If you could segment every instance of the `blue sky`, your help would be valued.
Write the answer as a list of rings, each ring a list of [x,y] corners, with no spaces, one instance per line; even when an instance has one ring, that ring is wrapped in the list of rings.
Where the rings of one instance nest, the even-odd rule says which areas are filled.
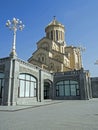
[[[65,39],[67,43],[67,45],[79,46],[80,45],[86,48],[86,51],[82,54],[83,64],[85,69],[90,70],[91,76],[98,76],[98,65],[94,65],[95,62],[98,58],[98,0],[0,0],[0,58],[8,56],[11,50],[12,45],[13,35],[11,31],[6,27],[5,28],[5,24],[8,19],[12,20],[13,17],[20,18],[18,19],[22,20],[25,25],[25,27],[23,31],[22,32],[18,31],[17,32],[17,37],[16,50],[19,58],[26,60],[29,58],[36,49],[36,42],[40,40],[41,38],[45,36],[44,28],[52,21],[54,15],[55,15],[57,20],[63,24],[64,24],[66,31],[65,35]]]

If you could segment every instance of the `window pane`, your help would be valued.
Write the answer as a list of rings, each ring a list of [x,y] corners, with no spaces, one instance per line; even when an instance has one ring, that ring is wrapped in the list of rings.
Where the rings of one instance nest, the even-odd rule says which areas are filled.
[[[61,85],[59,87],[59,94],[60,96],[64,96],[64,87],[65,86]]]
[[[70,84],[78,84],[78,82],[76,81],[70,81]]]
[[[36,91],[36,87],[34,90],[34,96],[37,96]]]
[[[59,96],[59,90],[56,90],[56,96]]]
[[[29,88],[30,82],[26,81],[26,88],[25,93],[25,97],[29,97],[29,90],[30,86]]]
[[[4,78],[4,73],[0,73],[0,78]]]
[[[31,81],[37,82],[36,81],[36,80],[32,75],[31,77]]]
[[[25,79],[25,74],[20,74],[19,77],[19,79]]]
[[[57,91],[59,89],[59,85],[57,85],[56,88]]]
[[[65,96],[70,96],[70,89],[69,85],[65,85]]]
[[[77,96],[81,95],[80,94],[79,88],[77,91]]]
[[[4,79],[2,79],[2,87],[4,87]]]
[[[67,81],[64,81],[64,84],[69,84],[69,80],[65,80]]]
[[[22,80],[20,80],[20,92],[19,96],[22,97],[24,97],[24,92],[25,82]]]
[[[56,84],[58,85],[63,85],[63,81],[61,81]]]
[[[33,97],[34,95],[34,82],[31,82],[30,96]]]
[[[20,89],[19,96],[22,97],[32,97],[36,96],[36,79],[32,76],[28,74],[20,74],[19,77],[21,79],[20,82]]]
[[[1,78],[0,80],[0,88],[1,86]]]
[[[76,90],[75,85],[71,85],[71,94],[72,96],[76,96]]]
[[[79,85],[77,83],[76,88],[79,89]]]
[[[34,82],[34,88],[36,88],[36,82]]]
[[[30,80],[30,75],[26,74],[26,80]]]

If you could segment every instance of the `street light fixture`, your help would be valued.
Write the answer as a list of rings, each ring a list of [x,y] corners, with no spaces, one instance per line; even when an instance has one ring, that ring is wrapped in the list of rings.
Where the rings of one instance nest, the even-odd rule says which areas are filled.
[[[10,54],[10,56],[15,57],[13,58],[17,57],[16,50],[16,34],[17,30],[18,30],[22,31],[24,27],[24,23],[23,25],[22,21],[18,20],[20,19],[13,18],[12,21],[8,20],[7,19],[6,26],[7,27],[11,30],[13,31],[13,36],[14,38],[13,39],[12,50]]]

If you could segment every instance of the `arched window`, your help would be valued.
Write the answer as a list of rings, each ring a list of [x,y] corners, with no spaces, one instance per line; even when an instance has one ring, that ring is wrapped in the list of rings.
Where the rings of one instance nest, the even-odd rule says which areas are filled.
[[[45,63],[46,58],[45,54],[41,53],[39,54],[38,55],[38,61],[44,63]]]
[[[53,41],[53,31],[51,31],[51,38]]]
[[[77,81],[69,80],[65,80],[57,82],[56,87],[56,96],[79,96],[80,95],[80,91],[78,82]]]
[[[53,70],[54,68],[54,64],[52,63],[50,63],[50,70]]]
[[[58,30],[56,30],[56,39],[58,42]]]
[[[42,62],[44,62],[45,58],[44,60],[44,56],[42,56]]]
[[[19,77],[19,94],[18,92],[19,97],[36,97],[36,78],[31,75],[27,74],[20,74]]]
[[[0,98],[2,98],[2,94],[4,85],[4,73],[0,72]]]

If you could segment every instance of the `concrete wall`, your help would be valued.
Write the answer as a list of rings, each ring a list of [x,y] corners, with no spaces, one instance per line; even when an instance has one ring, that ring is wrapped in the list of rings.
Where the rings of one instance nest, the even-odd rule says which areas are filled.
[[[98,77],[93,77],[92,79],[91,77],[91,81],[92,93],[93,98],[98,98]]]
[[[37,66],[33,65],[29,63],[19,59],[15,59],[8,57],[6,58],[4,58],[0,59],[0,72],[3,72],[5,75],[4,79],[5,81],[3,91],[3,95],[1,100],[0,98],[0,104],[5,105],[15,105],[24,104],[29,105],[27,104],[32,104],[35,102],[40,102],[44,100],[44,85],[47,81],[50,85],[49,86],[49,98],[56,99],[82,99],[84,100],[92,98],[92,92],[93,90],[93,97],[98,97],[98,89],[97,82],[98,84],[98,79],[92,79],[92,90],[91,88],[89,73],[89,72],[82,70],[84,69],[71,71],[65,72],[59,72],[52,74],[42,69]],[[36,97],[28,98],[22,98],[18,97],[19,79],[19,74],[20,74],[23,73],[29,74],[35,77],[37,81],[37,95]],[[55,87],[57,82],[63,80],[74,80],[78,82],[80,90],[80,95],[78,96],[69,96],[57,97],[56,94],[56,87]],[[53,78],[54,76],[54,80]]]
[[[15,59],[8,57],[9,58],[4,58],[0,59],[0,72],[2,71],[5,75],[5,81],[2,100],[2,105],[9,105],[26,104],[33,104],[35,102],[44,100],[43,96],[44,94],[44,80],[47,79],[51,81],[53,81],[53,77],[49,72],[45,71],[38,67],[24,61],[19,59]],[[18,95],[19,79],[19,74],[22,74],[20,73],[25,73],[29,74],[33,76],[37,79],[37,97],[29,98],[19,98]]]
[[[74,100],[78,99],[85,100],[92,98],[91,89],[89,77],[87,74],[87,72],[83,70],[78,70],[76,71],[77,70],[73,71],[65,72],[55,73],[54,78],[54,99],[67,99],[71,100],[69,99],[73,100],[76,99]],[[63,81],[61,80],[73,80],[78,82],[80,90],[80,95],[78,96],[67,96],[57,97],[56,94],[56,87],[55,87],[57,82],[59,81]]]

